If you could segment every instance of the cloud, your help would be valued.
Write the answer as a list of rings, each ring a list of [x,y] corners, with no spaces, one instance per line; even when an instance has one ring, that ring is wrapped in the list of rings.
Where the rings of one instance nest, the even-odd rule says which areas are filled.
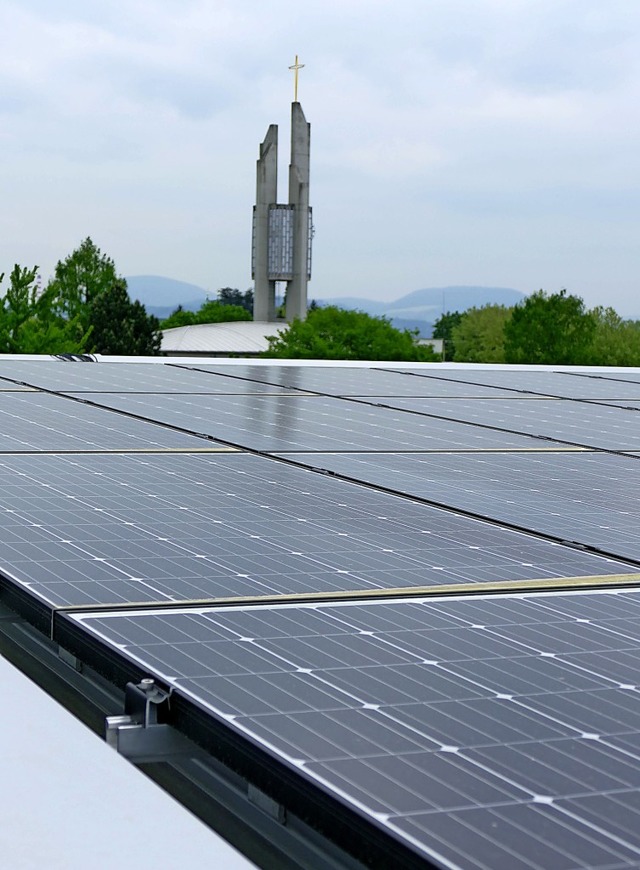
[[[234,0],[106,0],[92,4],[74,0],[5,2],[0,5],[0,28],[6,39],[0,59],[0,176],[6,204],[0,218],[0,271],[15,259],[41,263],[46,272],[88,233],[129,273],[159,272],[206,286],[248,285],[249,234],[257,148],[270,122],[281,124],[281,176],[284,180],[293,54],[301,58],[300,95],[312,129],[312,198],[317,229],[313,292],[385,295],[435,283],[511,283],[528,287],[540,250],[553,248],[558,287],[569,270],[593,294],[608,292],[607,269],[629,295],[635,285],[635,256],[632,243],[639,174],[640,6],[624,0],[462,0],[305,0]],[[600,226],[603,216],[618,228],[617,240]]]

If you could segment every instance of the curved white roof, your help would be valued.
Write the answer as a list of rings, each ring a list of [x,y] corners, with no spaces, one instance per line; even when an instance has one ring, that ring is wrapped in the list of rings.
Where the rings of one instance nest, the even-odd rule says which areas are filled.
[[[248,321],[238,321],[184,326],[163,330],[162,337],[161,351],[165,353],[200,353],[223,354],[229,353],[248,354],[258,354],[268,349],[267,337],[287,328],[287,324],[283,323]]]

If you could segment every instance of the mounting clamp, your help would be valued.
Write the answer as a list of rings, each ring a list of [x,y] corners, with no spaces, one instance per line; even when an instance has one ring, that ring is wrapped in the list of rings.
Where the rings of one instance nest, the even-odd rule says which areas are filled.
[[[162,724],[158,722],[159,712],[167,710],[169,706],[170,692],[163,689],[151,678],[144,678],[138,684],[126,683],[124,714],[105,717],[106,730],[105,735],[107,744],[134,763],[140,763],[158,761],[170,761],[179,757],[193,757],[201,753],[197,746],[168,724]]]

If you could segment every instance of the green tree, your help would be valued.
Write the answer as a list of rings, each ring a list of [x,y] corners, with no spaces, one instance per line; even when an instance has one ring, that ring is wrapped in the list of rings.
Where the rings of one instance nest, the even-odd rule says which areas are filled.
[[[218,302],[223,305],[244,307],[252,317],[253,314],[253,304],[254,294],[252,288],[243,293],[235,288],[225,287],[217,291]]]
[[[89,306],[89,314],[92,327],[91,341],[93,351],[101,354],[122,355],[155,355],[159,353],[161,338],[158,319],[152,315],[147,315],[145,307],[139,302],[130,300],[125,281],[117,278],[111,286],[101,291]]]
[[[590,363],[594,365],[621,366],[640,366],[640,323],[636,321],[623,320],[613,308],[597,307],[591,313],[595,321],[595,330],[590,352]]]
[[[191,325],[195,322],[195,312],[190,311],[183,309],[182,305],[179,305],[168,317],[161,321],[160,326],[161,330]]]
[[[504,328],[512,313],[512,308],[495,304],[488,304],[478,308],[474,307],[464,312],[458,324],[453,327],[451,334],[455,352],[454,360],[462,362],[473,362],[500,363],[505,361],[504,346]]]
[[[305,321],[295,320],[283,333],[269,338],[269,349],[261,356],[273,358],[306,358],[313,359],[433,361],[437,358],[430,347],[416,344],[416,335],[406,330],[402,331],[393,327],[387,318],[371,316],[363,312],[341,309],[335,306],[317,307],[309,312]]]
[[[42,293],[37,283],[37,267],[29,269],[15,265],[10,277],[10,284],[5,294],[0,299],[0,353],[25,353],[36,354],[81,353],[88,336],[80,334],[77,320],[69,321],[56,314],[56,300],[54,291],[48,288]],[[4,276],[0,274],[0,284]]]
[[[506,363],[546,364],[584,364],[589,362],[591,346],[596,328],[596,321],[592,313],[586,311],[583,300],[576,296],[568,294],[565,290],[549,295],[540,290],[516,305],[504,329],[504,349]]]
[[[186,311],[180,306],[167,318],[161,322],[161,329],[166,329],[196,324],[242,321],[247,321],[252,319],[250,314],[246,307],[235,305],[223,304],[216,300],[208,300],[195,312]]]
[[[463,316],[459,311],[444,313],[435,321],[432,332],[432,338],[443,339],[443,358],[450,360],[455,359],[455,341],[453,337],[453,331],[460,323]]]
[[[89,236],[66,259],[57,263],[53,277],[48,286],[56,301],[57,313],[69,321],[78,323],[80,335],[86,333],[91,325],[90,316],[91,306],[100,294],[112,288],[118,278],[113,260],[102,253]]]
[[[55,316],[67,322],[67,329],[73,332],[76,342],[83,345],[84,350],[107,354],[138,355],[152,355],[159,352],[160,344],[159,323],[156,317],[148,316],[142,303],[130,301],[125,280],[117,274],[114,261],[105,255],[88,236],[67,258],[58,262],[46,292],[50,295]]]
[[[244,306],[233,304],[228,304],[213,300],[207,300],[196,313],[196,323],[209,323],[239,321],[248,321],[252,319],[250,311]]]

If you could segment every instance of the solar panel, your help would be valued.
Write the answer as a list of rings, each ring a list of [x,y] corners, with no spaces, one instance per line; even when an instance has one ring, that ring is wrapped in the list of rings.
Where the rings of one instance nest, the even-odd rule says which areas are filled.
[[[576,371],[575,376],[581,378],[587,378],[597,383],[599,389],[600,386],[606,387],[607,382],[622,382],[626,385],[622,388],[619,384],[614,388],[612,383],[610,386],[615,389],[633,389],[632,385],[640,385],[640,372],[636,369],[629,368],[622,370],[613,371],[604,369],[592,370],[588,372]]]
[[[503,369],[474,367],[457,367],[453,369],[437,366],[418,370],[408,369],[402,370],[423,377],[441,379],[445,382],[508,389],[524,394],[529,392],[549,396],[596,400],[600,398],[640,398],[640,375],[626,374],[612,374],[606,369],[595,369],[588,371],[575,370],[569,371],[530,370],[507,366]]]
[[[0,452],[134,450],[167,449],[200,449],[212,445],[207,441],[148,422],[132,419],[120,414],[61,397],[34,391],[0,391]]]
[[[263,365],[241,365],[227,366],[220,364],[189,365],[197,371],[230,375],[255,383],[276,384],[288,389],[306,390],[336,396],[359,396],[363,395],[384,396],[460,396],[475,397],[479,396],[498,397],[511,395],[510,391],[492,387],[485,387],[425,377],[417,377],[413,374],[399,370],[386,370],[379,368],[340,367],[324,366],[320,367]]]
[[[93,394],[90,399],[101,407],[115,409],[143,418],[178,427],[190,432],[206,434],[214,438],[246,448],[265,451],[310,450],[367,450],[371,451],[449,449],[453,447],[500,448],[523,448],[539,446],[535,440],[525,436],[462,424],[330,397],[283,394],[275,396],[225,396],[129,395]]]
[[[393,399],[378,399],[386,405],[420,414],[433,415],[451,420],[482,426],[490,426],[506,431],[551,439],[566,443],[611,450],[640,450],[640,420],[634,410],[603,403],[590,403],[559,399],[528,398],[506,399],[484,399],[480,400],[431,398],[427,399],[398,397]],[[377,398],[369,397],[366,402],[377,402]]]
[[[70,618],[116,651],[171,685],[175,691],[285,764],[315,788],[327,792],[440,867],[547,869],[551,867],[612,868],[640,865],[639,803],[640,773],[640,707],[637,689],[640,593],[622,592],[369,603],[76,616]]]
[[[640,462],[631,457],[576,450],[563,452],[540,452],[394,453],[369,455],[365,453],[289,454],[296,462],[307,464],[393,491],[418,497],[568,540],[603,549],[622,558],[640,559],[640,508],[638,504],[640,485]]]
[[[64,364],[59,361],[22,361],[13,359],[0,362],[0,378],[22,381],[34,387],[63,392],[113,392],[135,393],[139,392],[158,393],[274,393],[280,390],[260,383],[247,384],[240,380],[167,365],[143,363],[112,363],[106,364],[88,363]]]
[[[0,526],[3,544],[0,554],[0,570],[52,605],[162,601],[286,594],[321,594],[453,584],[634,573],[634,567],[486,523],[261,458],[238,454],[141,456],[116,454],[101,456],[13,456],[0,458]]]
[[[379,866],[402,866],[407,855],[443,868],[618,868],[640,866],[639,692],[640,616],[637,463],[638,440],[639,374],[630,370],[627,381],[566,372],[428,367],[407,371],[338,366],[38,362],[0,359],[0,596],[83,662],[96,667],[121,686],[131,674],[149,673],[173,687],[175,724],[207,747],[228,745],[255,765],[220,754],[233,770],[293,809],[305,795],[304,824],[317,824],[312,797],[329,802],[348,841],[368,843]],[[598,592],[544,592],[596,586]]]

